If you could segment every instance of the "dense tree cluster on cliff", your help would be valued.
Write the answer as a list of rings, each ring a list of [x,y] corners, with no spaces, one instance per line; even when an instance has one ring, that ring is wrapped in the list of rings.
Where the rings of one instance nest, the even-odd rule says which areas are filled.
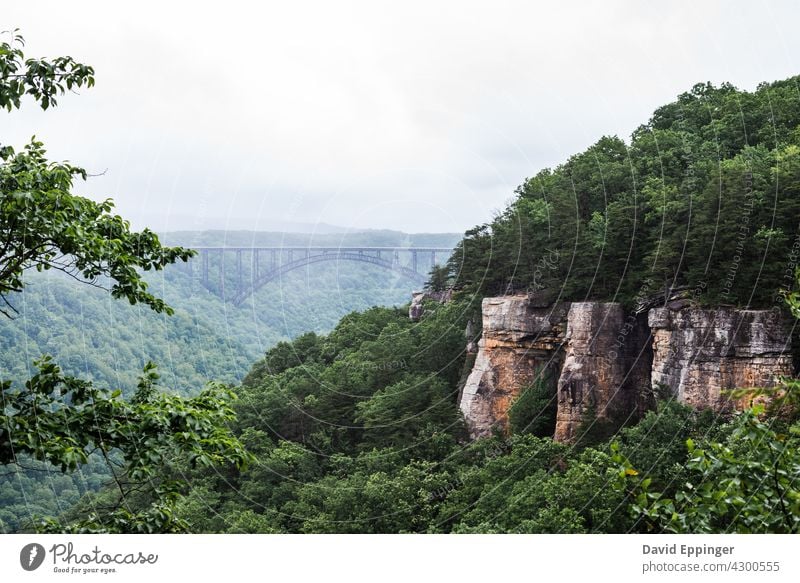
[[[798,248],[800,200],[800,76],[781,81],[761,84],[755,92],[741,91],[730,85],[699,84],[673,102],[656,110],[649,122],[635,130],[629,144],[616,137],[605,137],[556,168],[541,171],[518,187],[516,200],[493,221],[470,230],[448,264],[457,287],[489,295],[503,294],[510,290],[538,292],[569,300],[598,299],[628,302],[667,290],[683,289],[698,302],[708,305],[773,306],[777,291],[790,285]]]

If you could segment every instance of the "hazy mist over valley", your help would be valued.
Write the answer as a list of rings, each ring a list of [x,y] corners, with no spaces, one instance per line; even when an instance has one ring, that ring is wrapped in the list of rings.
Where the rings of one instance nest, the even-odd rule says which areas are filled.
[[[175,265],[145,279],[177,311],[171,318],[152,313],[148,308],[112,301],[102,289],[91,289],[59,273],[30,275],[25,292],[8,298],[20,314],[0,327],[0,344],[3,348],[2,378],[24,379],[30,372],[33,360],[50,353],[66,372],[88,378],[106,386],[132,387],[147,360],[157,362],[166,385],[183,393],[196,393],[207,381],[239,382],[257,359],[278,342],[289,340],[305,332],[328,333],[345,314],[378,305],[401,306],[411,301],[411,293],[422,286],[388,270],[358,263],[332,260],[294,270],[260,288],[241,306],[221,298],[214,282],[206,286],[200,281],[199,258],[192,259],[193,274],[187,271],[187,266]],[[164,244],[194,247],[454,247],[461,234],[410,234],[385,230],[350,232],[343,229],[336,233],[300,233],[217,231],[161,233]]]

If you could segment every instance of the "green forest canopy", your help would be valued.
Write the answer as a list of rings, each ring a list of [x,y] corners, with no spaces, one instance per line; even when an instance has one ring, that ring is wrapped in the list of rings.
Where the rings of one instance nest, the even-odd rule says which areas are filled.
[[[798,218],[800,214],[800,76],[761,85],[752,93],[727,85],[698,84],[671,103],[657,109],[650,120],[635,130],[628,144],[618,137],[605,137],[554,169],[545,169],[523,182],[516,191],[516,200],[491,222],[470,229],[448,264],[456,287],[492,296],[514,289],[538,292],[568,300],[599,299],[632,302],[638,294],[686,288],[694,299],[704,305],[730,304],[746,307],[772,307],[778,290],[791,286],[798,248]]]

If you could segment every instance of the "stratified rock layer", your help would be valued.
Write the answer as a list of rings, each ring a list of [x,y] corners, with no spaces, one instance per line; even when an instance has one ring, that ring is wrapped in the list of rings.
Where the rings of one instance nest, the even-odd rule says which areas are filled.
[[[711,309],[687,308],[676,310],[666,307],[650,309],[648,321],[654,335],[653,352],[652,383],[654,388],[665,387],[680,401],[698,408],[710,408],[720,412],[737,406],[723,391],[739,387],[773,386],[778,375],[791,375],[793,370],[789,332],[780,317],[774,312],[725,308]]]
[[[490,435],[495,428],[506,432],[508,424],[508,411],[512,402],[520,393],[523,388],[532,384],[538,374],[543,374],[547,367],[557,367],[560,362],[566,315],[569,304],[559,304],[546,308],[535,308],[525,295],[484,298],[482,305],[482,334],[475,363],[462,392],[460,407],[467,421],[472,438]]]

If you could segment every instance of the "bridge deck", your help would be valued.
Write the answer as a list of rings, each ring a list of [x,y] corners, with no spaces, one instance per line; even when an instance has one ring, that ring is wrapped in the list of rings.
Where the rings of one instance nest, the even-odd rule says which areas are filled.
[[[239,305],[260,287],[290,271],[323,261],[352,261],[368,263],[393,271],[417,283],[422,283],[426,280],[428,269],[437,264],[437,259],[447,259],[454,250],[450,247],[349,246],[198,246],[190,247],[199,253],[200,284]],[[186,264],[188,272],[192,273],[192,260]],[[217,275],[213,280],[211,276],[212,264]],[[228,268],[231,258],[234,262],[232,269]]]

